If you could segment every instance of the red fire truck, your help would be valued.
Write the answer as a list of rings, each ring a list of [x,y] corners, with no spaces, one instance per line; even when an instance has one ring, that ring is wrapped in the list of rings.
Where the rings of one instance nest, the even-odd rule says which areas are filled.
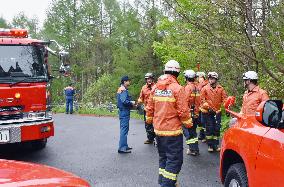
[[[57,53],[48,47],[53,42],[51,41],[47,42],[35,39],[28,38],[28,32],[24,29],[0,29],[0,144],[17,143],[30,142],[34,149],[40,149],[45,148],[48,138],[54,135],[54,128],[50,102],[50,80],[52,79],[48,62],[48,53],[50,52],[60,57],[62,65],[61,66],[61,72],[65,72],[65,58],[67,54],[60,45],[60,52]]]

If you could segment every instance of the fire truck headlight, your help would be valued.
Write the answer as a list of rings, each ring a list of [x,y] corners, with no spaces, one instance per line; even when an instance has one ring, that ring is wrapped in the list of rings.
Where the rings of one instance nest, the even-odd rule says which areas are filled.
[[[21,95],[20,93],[16,93],[15,96],[16,99],[20,99]]]
[[[27,113],[27,118],[30,119],[41,119],[46,118],[46,113],[44,112],[29,112],[31,113]]]

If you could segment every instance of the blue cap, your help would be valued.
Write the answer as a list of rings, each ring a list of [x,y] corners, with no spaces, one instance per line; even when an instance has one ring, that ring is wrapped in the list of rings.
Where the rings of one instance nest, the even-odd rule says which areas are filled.
[[[125,77],[124,75],[121,79],[121,85],[122,83],[123,85],[124,81],[129,81],[130,79],[127,75]]]

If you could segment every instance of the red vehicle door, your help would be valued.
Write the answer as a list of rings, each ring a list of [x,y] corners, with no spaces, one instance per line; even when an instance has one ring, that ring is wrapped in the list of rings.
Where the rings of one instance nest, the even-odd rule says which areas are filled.
[[[266,187],[276,186],[281,187],[279,186],[284,186],[284,129],[281,129],[271,128],[264,136],[259,148],[256,161],[255,170],[254,181],[254,186],[264,186],[262,187],[268,186]]]

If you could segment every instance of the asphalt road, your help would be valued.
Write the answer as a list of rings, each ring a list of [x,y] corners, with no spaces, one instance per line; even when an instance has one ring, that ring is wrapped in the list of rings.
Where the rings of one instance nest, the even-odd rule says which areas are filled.
[[[47,146],[44,150],[31,152],[28,148],[12,147],[2,147],[0,151],[0,158],[25,161],[44,164],[65,170],[73,173],[89,181],[92,186],[113,187],[158,187],[157,180],[158,176],[158,154],[156,148],[152,145],[144,145],[145,136],[144,123],[140,120],[130,120],[130,129],[128,143],[133,149],[132,154],[118,154],[117,151],[119,135],[119,122],[117,118],[107,117],[95,117],[75,115],[55,114],[55,136],[49,139]],[[181,187],[209,187],[221,186],[219,179],[218,169],[219,165],[219,157],[218,153],[208,153],[206,144],[200,143],[201,155],[198,157],[187,156],[185,153],[183,166],[179,178],[179,183]]]

